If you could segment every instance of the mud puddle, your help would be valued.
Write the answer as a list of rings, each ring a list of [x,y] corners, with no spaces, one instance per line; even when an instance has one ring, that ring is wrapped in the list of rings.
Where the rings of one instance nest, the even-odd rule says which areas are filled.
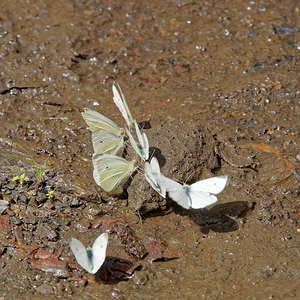
[[[1,1],[0,26],[0,107],[1,129],[0,152],[14,156],[0,156],[0,283],[1,299],[95,299],[200,299],[296,299],[299,294],[299,234],[300,230],[299,179],[299,94],[299,59],[300,35],[299,6],[297,1],[213,1],[191,2],[177,1],[132,2],[114,1],[54,1],[48,4],[44,1]],[[150,145],[159,153],[164,161],[162,172],[173,179],[190,183],[207,177],[228,174],[231,182],[218,197],[218,203],[206,209],[186,211],[171,201],[163,201],[153,192],[140,174],[135,176],[128,190],[128,198],[105,193],[93,182],[91,157],[93,151],[89,132],[81,116],[84,106],[96,110],[123,126],[124,122],[113,103],[111,89],[113,81],[120,84],[133,114],[139,123],[144,122]],[[86,273],[76,262],[68,244],[68,239],[73,236],[88,245],[103,231],[109,231],[108,259],[103,280]],[[38,170],[43,170],[41,179]]]

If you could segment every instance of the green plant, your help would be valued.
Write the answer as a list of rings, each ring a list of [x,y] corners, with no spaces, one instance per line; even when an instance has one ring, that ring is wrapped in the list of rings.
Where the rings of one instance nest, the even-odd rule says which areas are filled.
[[[198,242],[196,238],[196,235],[194,231],[192,231],[193,237],[195,244],[198,244]]]
[[[11,142],[9,139],[0,137],[5,140],[6,140],[14,145],[18,147],[28,155],[28,157],[26,157],[19,155],[3,153],[0,153],[0,155],[4,156],[8,156],[17,158],[22,159],[30,163],[33,167],[38,177],[39,182],[42,182],[43,176],[44,171],[48,160],[46,159],[43,165],[40,165],[29,152],[29,151],[17,143],[15,142]],[[18,178],[14,180],[18,180],[19,179],[21,184],[21,179],[22,178]],[[25,173],[24,175],[24,180],[25,178]]]
[[[49,198],[47,199],[51,199],[55,196],[53,195],[54,191],[52,190],[50,191],[45,195]]]
[[[138,209],[136,209],[137,215],[138,215],[140,224],[142,225],[143,223],[142,217]]]
[[[19,181],[19,182],[22,186],[24,182],[28,180],[27,179],[25,176],[25,173],[24,173],[19,176],[14,176],[12,179],[12,181]]]

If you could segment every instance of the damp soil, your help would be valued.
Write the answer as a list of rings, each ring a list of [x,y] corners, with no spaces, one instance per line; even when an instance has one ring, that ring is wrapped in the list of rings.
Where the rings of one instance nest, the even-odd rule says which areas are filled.
[[[279,1],[130,1],[26,1],[4,0],[0,2],[0,143],[0,174],[0,299],[293,299],[300,297],[300,270],[299,135],[300,89],[299,80],[300,8],[297,0]],[[84,107],[103,113],[121,126],[126,125],[113,103],[111,87],[114,82],[119,82],[133,115],[143,128],[166,176],[187,183],[218,175],[228,174],[231,182],[219,196],[217,204],[202,210],[184,210],[169,199],[163,200],[151,190],[141,173],[136,173],[125,193],[106,194],[93,181],[91,136],[81,116]],[[68,244],[68,238],[75,237],[88,246],[104,231],[109,232],[108,257],[100,273],[95,277],[85,272],[76,262]],[[42,178],[38,177],[32,158],[42,168]]]

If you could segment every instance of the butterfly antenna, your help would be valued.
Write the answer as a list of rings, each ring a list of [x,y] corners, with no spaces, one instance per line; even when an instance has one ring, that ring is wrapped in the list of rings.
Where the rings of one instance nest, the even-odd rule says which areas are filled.
[[[140,119],[145,117],[147,116],[143,113],[139,115],[138,114],[138,119]],[[136,123],[139,125],[140,129],[144,129],[142,128],[141,127],[138,122]],[[141,121],[140,123],[142,123]]]
[[[143,170],[140,166],[137,166],[135,170],[137,173],[141,174]]]
[[[186,178],[185,185],[188,181],[189,183],[189,179],[194,176],[195,172],[194,170],[191,174],[190,173],[187,179]]]
[[[122,158],[126,159],[127,161],[128,159],[131,160],[135,159],[133,160],[137,161],[137,155],[136,153],[134,158],[132,158],[128,151],[128,147],[132,147],[130,148],[133,149],[129,140],[129,138],[125,141],[124,142],[124,146],[125,146],[122,154]]]
[[[152,151],[150,156],[149,161],[151,161],[154,156],[156,149],[152,149],[154,150]],[[150,151],[150,146],[149,148],[149,153]]]
[[[98,198],[100,201],[101,203],[102,201],[102,199],[99,193],[95,187],[93,185],[93,188],[98,197]]]

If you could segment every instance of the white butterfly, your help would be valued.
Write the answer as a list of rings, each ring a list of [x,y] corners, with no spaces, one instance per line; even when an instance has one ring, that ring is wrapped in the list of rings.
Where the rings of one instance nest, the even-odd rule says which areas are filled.
[[[103,115],[97,112],[87,108],[85,110],[82,115],[86,123],[89,127],[89,129],[92,133],[92,142],[95,154],[116,154],[121,147],[123,146],[124,142],[124,129],[119,127],[117,124]]]
[[[88,273],[95,274],[101,267],[105,260],[107,244],[108,244],[108,233],[102,233],[94,242],[92,247],[86,247],[78,240],[74,238],[70,238],[69,245],[79,265],[81,265]]]
[[[121,184],[124,183],[135,169],[135,161],[133,160],[129,162],[126,160],[120,157],[108,154],[102,154],[104,155],[95,154],[92,160],[94,169],[93,172],[93,176],[95,181],[101,188],[107,192],[109,192],[113,190]]]
[[[160,179],[165,177],[161,175],[160,170],[159,164],[156,158],[154,156],[151,160],[150,165],[147,161],[145,164],[145,177],[146,179],[153,189],[157,191],[161,196],[165,198],[166,196],[166,188],[164,184],[162,182],[164,181]]]
[[[223,176],[214,177],[199,181],[191,185],[186,184],[182,185],[177,182],[163,176],[157,177],[156,178],[160,186],[165,186],[168,193],[169,197],[181,206],[186,209],[194,208],[195,209],[203,208],[217,202],[217,198],[216,195],[223,191],[227,183],[228,178],[227,174]]]
[[[126,122],[129,128],[131,127],[134,122],[134,120],[127,105],[124,95],[121,90],[120,86],[117,83],[117,88],[114,84],[112,87],[113,95],[113,100],[116,105],[120,111]],[[118,92],[120,91],[120,93]],[[119,91],[118,90],[119,88]]]
[[[141,132],[137,123],[135,122],[134,121],[135,125],[136,133],[138,139],[138,143],[136,142],[131,134],[127,128],[126,129],[127,134],[129,138],[131,144],[134,149],[140,157],[144,160],[148,160],[149,156],[149,145],[147,137],[145,133],[141,133]]]

